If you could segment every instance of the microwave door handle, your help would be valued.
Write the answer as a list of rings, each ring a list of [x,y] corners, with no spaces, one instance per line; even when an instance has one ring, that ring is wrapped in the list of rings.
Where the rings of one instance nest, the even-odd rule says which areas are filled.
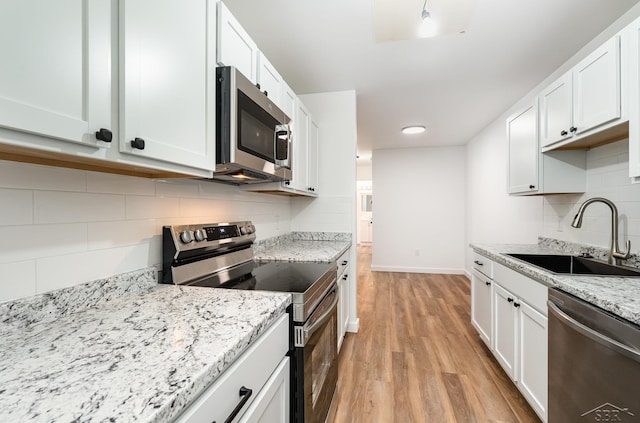
[[[289,160],[290,154],[290,133],[288,125],[277,125],[275,129],[274,136],[274,162],[276,166],[287,168],[290,168]],[[287,143],[287,153],[285,158],[279,158],[278,155],[279,150],[278,148],[279,140],[286,139]]]

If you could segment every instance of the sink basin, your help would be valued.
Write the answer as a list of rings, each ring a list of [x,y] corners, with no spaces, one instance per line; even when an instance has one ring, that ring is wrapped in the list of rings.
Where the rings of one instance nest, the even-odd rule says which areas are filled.
[[[630,268],[612,265],[597,260],[569,255],[533,254],[506,254],[506,255],[554,273],[563,274],[588,275],[609,276],[636,277],[640,277],[640,272]]]

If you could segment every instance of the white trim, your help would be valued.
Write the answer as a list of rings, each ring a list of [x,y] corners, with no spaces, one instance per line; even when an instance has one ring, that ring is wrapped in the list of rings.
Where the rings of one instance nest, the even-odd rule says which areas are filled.
[[[346,331],[352,333],[357,333],[359,329],[359,326],[360,322],[359,318],[357,318],[354,320],[349,321],[347,326]]]

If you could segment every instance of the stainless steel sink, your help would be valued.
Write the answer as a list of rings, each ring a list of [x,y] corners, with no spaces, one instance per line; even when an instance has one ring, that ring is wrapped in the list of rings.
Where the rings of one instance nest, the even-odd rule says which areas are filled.
[[[532,254],[506,254],[506,255],[554,273],[561,274],[589,275],[606,276],[635,277],[640,277],[640,271],[631,268],[608,264],[597,260],[570,255]]]

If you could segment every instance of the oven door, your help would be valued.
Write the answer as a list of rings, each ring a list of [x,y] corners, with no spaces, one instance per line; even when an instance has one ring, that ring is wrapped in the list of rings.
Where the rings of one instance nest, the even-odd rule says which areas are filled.
[[[338,374],[337,333],[337,308],[338,296],[337,285],[334,285],[304,325],[296,326],[296,343],[300,344],[301,339],[298,335],[302,336],[304,346],[297,346],[294,350],[294,411],[294,422],[315,423],[322,423],[326,420],[337,384]]]

